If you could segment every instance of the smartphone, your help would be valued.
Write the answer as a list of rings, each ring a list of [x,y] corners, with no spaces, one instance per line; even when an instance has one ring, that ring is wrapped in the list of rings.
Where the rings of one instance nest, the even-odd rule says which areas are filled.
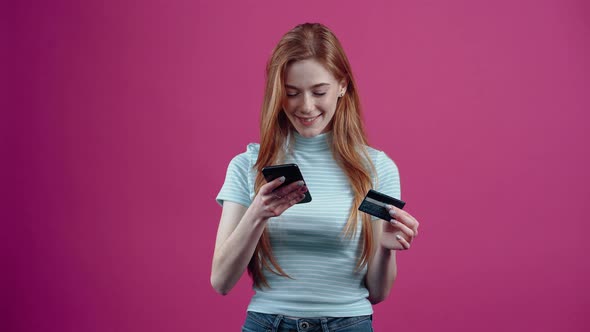
[[[281,188],[289,184],[300,180],[304,180],[299,168],[296,164],[283,164],[279,165],[267,166],[262,169],[263,176],[264,176],[267,182],[273,181],[275,179],[284,176],[286,181],[280,186],[277,189]],[[305,193],[305,197],[300,201],[296,204],[311,202],[312,199],[308,189]]]

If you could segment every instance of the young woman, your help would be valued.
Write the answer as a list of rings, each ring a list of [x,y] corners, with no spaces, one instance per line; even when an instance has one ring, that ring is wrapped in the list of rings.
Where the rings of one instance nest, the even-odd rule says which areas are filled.
[[[302,24],[285,34],[274,50],[267,66],[267,81],[261,116],[261,144],[248,144],[247,151],[235,157],[229,164],[225,181],[217,199],[223,207],[212,265],[211,283],[218,293],[227,294],[247,268],[253,280],[255,293],[251,300],[243,331],[372,331],[372,305],[384,300],[388,295],[397,273],[395,251],[408,249],[418,233],[418,221],[405,211],[389,206],[390,220],[376,219],[357,210],[368,190],[373,189],[394,197],[400,198],[399,172],[395,164],[385,153],[369,147],[362,124],[360,102],[350,64],[338,40],[330,30],[321,24]],[[267,183],[260,172],[264,166],[296,162],[305,179],[277,189],[285,179],[279,178]],[[297,204],[308,190],[314,198],[309,203]]]

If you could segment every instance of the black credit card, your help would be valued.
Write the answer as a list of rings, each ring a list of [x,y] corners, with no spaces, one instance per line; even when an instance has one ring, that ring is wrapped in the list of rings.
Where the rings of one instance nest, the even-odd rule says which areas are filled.
[[[371,189],[369,191],[359,207],[358,210],[369,214],[387,221],[391,220],[392,218],[385,207],[387,205],[391,205],[396,207],[402,210],[406,203],[403,201],[389,196]]]

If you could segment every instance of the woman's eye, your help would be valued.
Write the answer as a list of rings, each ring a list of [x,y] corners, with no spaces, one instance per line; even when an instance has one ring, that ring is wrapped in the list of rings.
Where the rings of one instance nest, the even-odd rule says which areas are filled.
[[[314,95],[318,96],[322,96],[326,94],[326,92],[314,92]]]
[[[287,97],[294,97],[298,95],[298,93],[287,93],[287,95],[286,93]]]

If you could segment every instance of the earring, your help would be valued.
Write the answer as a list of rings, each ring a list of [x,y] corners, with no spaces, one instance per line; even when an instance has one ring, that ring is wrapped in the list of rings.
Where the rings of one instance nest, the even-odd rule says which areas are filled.
[[[344,96],[344,92],[341,92],[339,95],[340,98]]]

